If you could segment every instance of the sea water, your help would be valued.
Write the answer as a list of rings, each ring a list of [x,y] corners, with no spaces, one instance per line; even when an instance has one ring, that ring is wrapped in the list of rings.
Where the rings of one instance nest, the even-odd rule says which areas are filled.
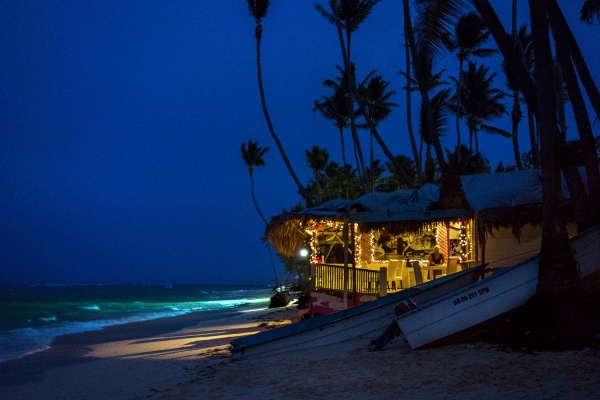
[[[86,331],[99,330],[107,326],[181,315],[193,312],[212,311],[225,314],[235,309],[256,309],[268,307],[270,297],[275,293],[267,286],[168,285],[0,285],[0,362],[22,357],[28,354],[48,348],[56,336]]]

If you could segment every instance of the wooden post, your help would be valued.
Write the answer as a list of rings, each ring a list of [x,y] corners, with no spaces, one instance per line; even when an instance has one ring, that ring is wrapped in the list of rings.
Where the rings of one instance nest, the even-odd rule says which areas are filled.
[[[354,223],[350,221],[351,227],[351,232],[352,252],[353,256],[352,259],[353,281],[353,305],[356,306],[357,304],[357,282],[356,259],[356,249],[354,229]]]
[[[316,266],[318,266],[314,263],[311,263],[310,266],[310,278],[311,276],[310,283],[310,290],[316,290]]]
[[[344,217],[343,233],[344,247],[344,262],[343,295],[343,309],[347,309],[348,303],[348,244],[348,219],[346,215]]]
[[[387,282],[388,280],[387,275],[387,271],[388,271],[387,267],[381,267],[380,270],[380,276],[379,274],[380,280],[379,285],[380,291],[379,296],[382,297],[386,295],[387,295]]]

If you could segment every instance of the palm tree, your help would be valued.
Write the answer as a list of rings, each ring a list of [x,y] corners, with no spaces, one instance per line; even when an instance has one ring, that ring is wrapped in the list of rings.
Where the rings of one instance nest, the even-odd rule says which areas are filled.
[[[385,93],[390,83],[384,80],[381,75],[372,76],[375,71],[372,71],[367,85],[359,88],[359,93],[366,101],[366,111],[376,127],[380,122],[388,117],[391,112],[393,107],[397,107],[399,105],[388,100],[396,93],[392,91]],[[373,162],[374,162],[373,135],[371,131],[370,140],[370,161],[371,173],[375,170]],[[374,191],[375,184],[373,175],[370,175],[370,191]]]
[[[435,126],[435,131],[439,136],[443,136],[447,129],[447,121],[449,113],[449,107],[450,89],[444,89],[435,94],[431,99],[431,107],[433,114],[433,118]],[[422,106],[420,114],[420,132],[422,140],[426,144],[425,181],[429,183],[434,183],[435,179],[435,162],[431,154],[431,148],[433,145],[432,129],[430,129],[429,120],[426,115],[424,108]]]
[[[594,19],[600,20],[600,0],[585,0],[581,10],[581,16],[580,20],[583,22],[587,22],[588,24],[592,24]]]
[[[557,62],[561,67],[569,98],[571,102],[579,134],[583,147],[584,163],[586,171],[588,186],[588,194],[583,189],[580,193],[582,203],[589,206],[589,214],[580,219],[584,226],[578,227],[583,230],[587,227],[592,226],[600,222],[600,175],[598,169],[598,161],[595,149],[595,139],[592,131],[592,127],[586,104],[581,91],[578,78],[571,58],[569,50],[559,36],[561,34],[553,29],[559,24],[555,22],[559,17],[557,11],[558,6],[554,7],[548,7],[548,18],[553,31],[553,36],[557,53]],[[573,170],[573,178],[579,180],[581,179]]]
[[[419,65],[421,69],[421,73],[424,78],[424,85],[428,93],[441,86],[449,85],[447,81],[443,80],[445,69],[433,74],[432,65],[432,60],[420,54],[421,61]],[[431,158],[430,148],[433,144],[431,135],[428,131],[424,134],[427,135],[427,140],[424,139],[423,129],[421,129],[421,139],[418,154],[415,158],[417,166],[417,173],[419,177],[419,185],[422,185],[422,168],[421,164],[422,156],[423,144],[427,143],[427,152],[426,157]],[[442,102],[440,97],[431,99],[431,103],[433,114],[433,118],[437,126],[438,134],[441,135],[441,130],[445,122],[445,118],[442,125],[439,121],[442,103],[444,106],[444,111],[447,111],[445,107],[448,97],[448,91],[444,91],[443,95],[441,92],[438,94],[445,96]],[[407,77],[407,81],[410,88],[408,91],[419,91],[419,86],[417,81],[404,71],[399,71],[399,73]],[[421,103],[421,127],[428,125],[423,118],[425,117],[423,105]],[[428,162],[429,166],[433,165],[430,160]],[[433,182],[430,178],[427,182]],[[428,177],[432,177],[431,172]],[[403,89],[407,89],[406,85]]]
[[[538,292],[543,295],[550,295],[569,294],[579,287],[578,276],[566,229],[566,223],[561,210],[562,189],[561,184],[561,138],[556,127],[556,105],[554,99],[554,86],[541,83],[538,87],[539,115],[538,123],[541,139],[543,210],[543,229],[539,263],[539,275]],[[553,82],[553,66],[546,6],[544,0],[530,0],[529,3],[534,50],[536,82]]]
[[[336,124],[340,132],[342,143],[342,156],[345,165],[346,163],[343,145],[343,127],[348,126],[348,121],[350,121],[350,126],[354,147],[354,154],[358,171],[359,177],[364,186],[364,190],[367,191],[368,187],[367,177],[362,150],[356,129],[356,126],[354,118],[357,112],[353,110],[353,104],[350,92],[349,81],[344,69],[338,66],[335,67],[340,71],[340,75],[334,80],[328,79],[323,82],[323,86],[333,89],[334,93],[332,97],[326,98],[322,103],[316,102],[315,109],[319,109],[322,112],[326,112],[336,119]],[[354,77],[354,64],[351,68]],[[361,86],[365,85],[363,80]]]
[[[483,47],[487,41],[490,34],[487,30],[486,26],[480,16],[470,11],[469,13],[459,18],[455,26],[454,34],[451,36],[444,37],[447,48],[456,55],[459,61],[458,79],[456,91],[459,99],[461,96],[463,63],[473,57],[487,57],[495,53],[497,50]],[[457,102],[456,115],[457,150],[461,143],[460,132],[460,121],[461,117],[460,110],[460,104]],[[460,158],[460,151],[455,152]]]
[[[489,161],[480,153],[475,153],[465,145],[461,144],[457,150],[461,153],[460,155],[456,152],[451,152],[446,148],[449,169],[455,176],[464,175],[490,173],[491,169],[489,165]]]
[[[523,116],[520,105],[521,99],[519,95],[520,89],[516,81],[508,69],[506,62],[503,60],[501,64],[506,80],[507,88],[513,92],[513,105],[511,113],[512,127],[513,147],[517,168],[523,170],[523,165],[521,160],[521,156],[518,143],[518,125]],[[531,34],[527,32],[527,25],[522,25],[517,33],[512,36],[516,46],[522,54],[522,59],[533,78],[533,51],[531,39]],[[534,159],[539,159],[537,141],[534,127],[530,126],[530,136],[531,148]],[[531,109],[527,106],[528,117],[531,114]]]
[[[496,43],[506,63],[507,68],[515,80],[533,114],[538,116],[538,100],[537,89],[530,75],[526,65],[523,61],[522,55],[512,39],[506,32],[495,11],[490,4],[488,0],[470,0],[484,21]]]
[[[336,14],[346,34],[346,48],[342,43],[342,52],[346,52],[348,62],[341,70],[343,78],[341,82],[348,96],[350,115],[349,113],[350,127],[355,147],[354,149],[359,175],[364,186],[365,192],[370,187],[359,139],[357,134],[355,121],[356,115],[354,108],[355,101],[350,86],[351,80],[355,80],[355,67],[351,60],[351,41],[352,35],[370,14],[373,8],[380,0],[339,0],[329,0],[329,6],[330,10],[326,10],[322,5],[316,3],[315,8],[332,24],[336,24]]]
[[[379,144],[384,153],[394,165],[400,175],[409,183],[410,179],[400,165],[395,163],[395,159],[391,152],[377,131],[375,126],[369,115],[367,114],[365,102],[359,94],[356,83],[355,78],[353,74],[346,74],[348,78],[350,85],[349,85],[352,98],[357,101],[360,111],[366,122],[372,134]],[[346,49],[345,42],[342,30],[342,23],[340,17],[340,6],[337,0],[330,0],[330,5],[335,22],[343,58],[345,71],[351,71],[351,65],[347,50]],[[374,4],[377,2],[369,2]]]
[[[306,159],[309,165],[313,171],[314,180],[317,186],[318,204],[321,204],[322,200],[322,191],[320,183],[321,179],[322,172],[325,168],[327,164],[329,159],[329,155],[326,149],[319,148],[318,146],[313,146],[311,150],[305,150]]]
[[[433,60],[443,47],[442,37],[448,33],[448,28],[453,20],[458,16],[463,4],[463,0],[418,0],[417,3],[420,7],[418,11],[420,17],[417,24],[419,36],[419,41],[416,40],[412,24],[410,4],[408,0],[403,0],[404,28],[404,33],[408,41],[415,74],[415,79],[418,83],[420,93],[422,101],[422,107],[424,115],[430,128],[431,142],[435,150],[440,171],[443,177],[447,176],[447,166],[444,158],[444,154],[437,131],[432,108],[428,92],[425,86],[425,77],[421,65],[422,59]]]
[[[268,147],[263,148],[258,146],[258,142],[253,142],[249,139],[247,148],[244,142],[242,142],[241,147],[242,157],[247,165],[251,183],[251,194],[256,209],[266,226],[268,223],[259,207],[255,196],[253,175],[254,169],[261,166],[265,166],[264,155],[269,149]],[[271,251],[270,244],[268,244],[270,256],[276,284],[278,287],[279,282]]]
[[[505,130],[485,124],[484,122],[500,118],[507,113],[505,105],[500,100],[504,97],[504,93],[500,90],[492,86],[493,80],[498,74],[494,72],[488,76],[489,69],[482,65],[478,67],[476,63],[469,61],[466,71],[463,71],[463,78],[464,86],[459,99],[453,99],[459,102],[461,114],[465,115],[466,121],[470,134],[470,142],[469,149],[472,149],[472,139],[475,138],[475,152],[479,153],[477,132],[482,131],[492,134],[499,134],[510,139],[510,133]]]
[[[410,189],[406,184],[401,177],[398,176],[395,172],[392,164],[386,161],[385,165],[386,165],[389,176],[382,185],[379,186],[379,189],[383,191],[390,192],[400,189]],[[413,180],[414,183],[417,184],[418,179],[414,161],[410,158],[404,155],[400,154],[396,156],[397,162],[401,164],[405,170]]]
[[[257,71],[259,88],[262,106],[266,121],[270,132],[289,171],[299,190],[299,192],[306,202],[308,199],[308,194],[295,173],[287,156],[281,142],[276,134],[271,122],[266,103],[264,90],[262,80],[262,76],[260,52],[260,46],[262,35],[262,25],[261,21],[266,15],[270,4],[270,0],[247,0],[249,13],[254,17],[256,23],[255,36],[257,43],[256,53],[257,55]]]
[[[247,165],[250,178],[251,182],[251,191],[252,197],[255,207],[261,218],[267,226],[268,222],[264,216],[257,203],[254,190],[254,182],[253,175],[254,169],[261,166],[265,166],[264,155],[269,149],[268,147],[263,148],[258,146],[258,142],[254,142],[250,140],[248,141],[248,145],[246,148],[246,144],[242,142],[241,147],[242,156],[244,160]]]

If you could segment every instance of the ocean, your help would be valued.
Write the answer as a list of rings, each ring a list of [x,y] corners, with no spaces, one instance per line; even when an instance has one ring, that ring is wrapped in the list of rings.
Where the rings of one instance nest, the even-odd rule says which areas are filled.
[[[58,336],[68,334],[102,329],[107,326],[181,315],[194,312],[214,311],[206,314],[207,318],[237,310],[244,310],[268,308],[270,298],[274,293],[271,286],[167,285],[0,285],[0,362],[20,358],[28,354],[49,348],[51,341]]]

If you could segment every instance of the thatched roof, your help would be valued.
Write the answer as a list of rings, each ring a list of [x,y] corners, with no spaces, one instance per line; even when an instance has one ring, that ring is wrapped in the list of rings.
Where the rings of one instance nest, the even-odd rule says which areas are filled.
[[[437,186],[428,184],[417,190],[402,190],[390,193],[371,193],[354,200],[336,199],[319,206],[296,213],[285,213],[274,217],[268,225],[265,234],[266,239],[282,254],[291,255],[310,238],[310,232],[316,224],[325,221],[342,223],[346,214],[350,210],[356,211],[349,221],[357,223],[360,232],[367,232],[373,229],[384,229],[392,234],[415,232],[421,229],[424,223],[456,221],[457,218],[477,216],[480,242],[485,243],[487,235],[500,228],[510,228],[518,240],[521,230],[526,224],[541,225],[542,217],[542,204],[541,173],[538,169],[520,171],[462,176],[457,180],[452,181],[451,187],[442,190]],[[566,216],[570,214],[568,200],[564,204]],[[564,197],[568,199],[569,195],[565,185]],[[441,191],[445,198],[440,199]]]
[[[333,222],[342,223],[347,215],[350,222],[356,223],[360,232],[367,232],[373,229],[385,229],[392,234],[415,232],[421,229],[425,222],[434,222],[455,221],[458,217],[470,216],[473,212],[466,210],[436,210],[440,188],[434,185],[428,184],[417,190],[400,190],[390,193],[370,193],[355,200],[335,199],[320,206],[294,213],[285,213],[272,218],[266,229],[265,236],[278,252],[285,255],[291,255],[310,238],[310,232],[314,230],[316,224],[327,222],[331,225]],[[332,229],[340,229],[333,226]]]

